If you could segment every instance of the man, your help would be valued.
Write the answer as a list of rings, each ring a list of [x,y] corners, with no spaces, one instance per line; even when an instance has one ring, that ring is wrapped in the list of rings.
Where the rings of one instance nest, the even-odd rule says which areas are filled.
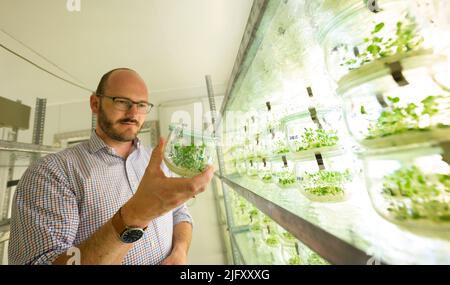
[[[90,98],[91,109],[97,116],[97,125],[89,141],[55,154],[48,155],[31,166],[22,177],[15,193],[12,210],[9,260],[10,264],[60,264],[77,263],[77,255],[81,264],[185,264],[191,239],[192,221],[184,203],[195,195],[204,191],[213,177],[213,168],[209,167],[205,172],[191,179],[166,177],[167,170],[162,163],[164,140],[160,139],[159,145],[151,152],[145,150],[136,137],[152,105],[148,101],[148,92],[145,83],[135,71],[122,68],[110,71],[103,76],[96,91]]]

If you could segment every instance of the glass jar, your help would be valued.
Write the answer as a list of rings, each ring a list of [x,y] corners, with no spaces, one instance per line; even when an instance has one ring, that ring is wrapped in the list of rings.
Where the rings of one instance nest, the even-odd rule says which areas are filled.
[[[291,188],[296,187],[297,183],[297,178],[295,174],[294,164],[293,163],[288,161],[284,162],[276,161],[278,162],[272,162],[272,171],[274,182],[281,188]]]
[[[236,170],[238,174],[242,176],[245,175],[246,175],[247,171],[247,165],[245,160],[237,160],[236,165]]]
[[[272,183],[273,181],[273,177],[272,173],[271,164],[270,162],[266,161],[266,159],[262,159],[262,161],[258,163],[258,175],[261,181],[262,181],[265,183]]]
[[[275,122],[277,123],[272,124],[266,136],[266,139],[268,146],[269,153],[273,156],[285,154],[289,152],[289,149],[287,145],[286,136],[283,128],[280,122]]]
[[[253,161],[258,155],[256,154],[258,154],[256,146],[256,140],[253,139],[253,140],[246,139],[245,142],[243,152],[243,157],[248,160],[252,159]]]
[[[304,155],[296,159],[296,173],[300,186],[300,192],[313,202],[339,202],[348,199],[350,195],[348,185],[353,179],[354,170],[353,169],[354,161],[353,157],[348,154],[343,150],[333,150],[320,153]]]
[[[234,221],[235,225],[240,226],[247,225],[251,222],[249,212],[252,208],[251,204],[244,198],[237,194],[235,194],[234,197],[233,203],[233,207]]]
[[[192,177],[201,173],[210,165],[214,163],[215,139],[210,136],[204,134],[200,131],[194,130],[190,130],[181,126],[175,125],[171,125],[169,128],[170,131],[168,137],[164,153],[164,161],[167,166],[172,172],[184,177]]]
[[[319,31],[321,27],[325,26],[329,23],[338,15],[342,12],[348,9],[356,3],[362,2],[362,0],[341,0],[337,1],[333,0],[317,0],[313,1],[305,1],[304,6],[303,13],[304,17],[308,19],[313,29]]]
[[[446,143],[441,146],[437,145],[423,145],[419,147],[409,146],[372,151],[362,154],[366,182],[372,203],[376,211],[383,217],[392,222],[415,230],[427,232],[435,230],[441,232],[446,231],[448,237],[450,226],[450,170],[449,161],[450,144]]]
[[[246,173],[248,177],[253,178],[258,178],[258,164],[255,160],[251,159],[250,159],[246,161]]]
[[[274,105],[270,102],[265,102],[267,111],[265,115],[264,124],[263,123],[264,130],[261,134],[263,142],[262,142],[265,147],[266,151],[266,158],[269,157],[287,153],[289,150],[287,147],[285,134],[284,133],[284,129],[280,122],[280,117],[283,117],[286,113],[286,108],[281,105]]]
[[[323,47],[325,54],[325,60],[328,72],[337,83],[346,74],[354,72],[364,66],[376,61],[393,62],[399,56],[426,49],[431,49],[439,45],[438,38],[446,35],[435,28],[431,21],[424,16],[419,1],[401,0],[387,0],[380,3],[380,10],[376,13],[371,12],[362,1],[358,1],[336,14],[330,21],[320,26],[318,33],[318,42]],[[431,6],[433,1],[429,1]]]
[[[403,70],[399,73],[392,73],[390,68],[381,64],[373,68],[363,67],[355,76],[347,76],[346,80],[341,82],[341,86],[337,90],[338,94],[343,97],[345,120],[349,131],[360,144],[368,148],[380,148],[426,142],[431,140],[440,141],[450,140],[450,88],[450,64],[445,56],[439,56],[427,53],[413,57],[406,57],[397,61]]]
[[[267,138],[267,136],[261,133],[258,133],[255,137],[255,149],[256,157],[260,159],[266,158],[270,156],[271,155],[270,148],[270,143]]]
[[[328,148],[337,146],[339,142],[338,130],[342,129],[343,124],[341,119],[342,115],[340,110],[336,108],[331,108],[329,109],[312,109],[302,112],[289,115],[285,117],[282,121],[285,127],[288,144],[291,152],[295,153],[307,151],[316,151],[321,148]]]

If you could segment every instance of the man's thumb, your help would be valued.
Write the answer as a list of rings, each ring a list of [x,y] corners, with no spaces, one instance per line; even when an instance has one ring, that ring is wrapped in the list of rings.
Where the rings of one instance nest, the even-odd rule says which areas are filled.
[[[151,156],[149,164],[150,169],[155,170],[155,169],[159,169],[160,171],[160,167],[163,159],[163,155],[165,144],[165,142],[163,138],[160,138],[159,143],[153,150]]]

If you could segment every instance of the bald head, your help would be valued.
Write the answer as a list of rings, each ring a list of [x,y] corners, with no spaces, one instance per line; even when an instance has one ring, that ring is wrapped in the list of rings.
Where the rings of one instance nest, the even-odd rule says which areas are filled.
[[[100,81],[96,91],[97,95],[104,94],[108,91],[119,94],[124,92],[128,93],[143,94],[148,95],[148,91],[146,85],[144,81],[137,72],[131,69],[127,68],[118,68],[110,71],[103,75]]]

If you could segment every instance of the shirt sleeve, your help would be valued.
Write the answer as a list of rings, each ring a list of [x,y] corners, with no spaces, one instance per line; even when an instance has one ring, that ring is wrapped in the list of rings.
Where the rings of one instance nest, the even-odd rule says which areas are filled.
[[[79,221],[78,207],[76,196],[70,187],[61,162],[55,155],[48,155],[39,162],[28,169],[20,180],[13,199],[11,223],[11,232],[8,255],[10,264],[50,264],[61,254],[68,251],[73,245],[77,232]]]

